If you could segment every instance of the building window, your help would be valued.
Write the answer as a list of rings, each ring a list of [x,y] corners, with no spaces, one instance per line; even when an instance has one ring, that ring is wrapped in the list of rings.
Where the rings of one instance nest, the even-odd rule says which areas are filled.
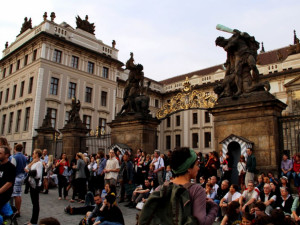
[[[37,50],[36,48],[33,52],[32,61],[35,61],[37,57]]]
[[[20,60],[21,59],[17,60],[16,70],[19,70],[20,68]]]
[[[9,88],[6,89],[5,103],[9,102],[8,101],[9,95]]]
[[[62,63],[61,62],[62,51],[60,51],[56,49],[54,51],[53,57],[53,61],[58,63]]]
[[[25,113],[24,128],[24,129],[22,130],[27,131],[29,127],[30,113],[30,107],[27,107]]]
[[[15,100],[16,95],[17,85],[14,85],[13,87],[12,100]]]
[[[8,128],[8,133],[11,133],[12,131],[13,117],[14,112],[11,112],[10,114]]]
[[[171,118],[169,117],[167,117],[166,122],[166,126],[169,127],[171,126]]]
[[[4,68],[3,71],[3,78],[5,78],[6,74],[6,68]]]
[[[2,90],[0,93],[0,106],[2,104],[2,100],[3,92]]]
[[[85,102],[90,103],[91,103],[92,95],[92,88],[88,87],[86,87],[86,89]]]
[[[19,110],[18,109],[17,114],[16,123],[15,132],[19,132],[21,117],[21,112],[23,111]]]
[[[58,87],[59,79],[52,77],[51,76],[50,90],[50,94],[53,95],[57,95],[58,91]]]
[[[69,84],[69,88],[68,97],[69,99],[74,98],[75,98],[76,92],[76,83],[74,83],[70,82]]]
[[[168,135],[166,137],[166,149],[169,150],[171,149],[171,137],[172,136]]]
[[[12,74],[13,66],[13,64],[10,64],[9,70],[9,74]]]
[[[24,61],[24,65],[25,67],[28,63],[28,55],[25,55]]]
[[[205,148],[207,148],[211,147],[211,132],[206,132],[204,133],[205,137]]]
[[[198,124],[198,113],[193,113],[193,124]]]
[[[72,56],[71,61],[71,67],[78,69],[78,66],[79,58],[75,56]]]
[[[89,61],[88,63],[88,67],[87,70],[88,68],[88,73],[93,74],[94,72],[94,63]]]
[[[198,137],[199,139],[198,133],[192,133],[192,147],[194,148],[198,148]]]
[[[176,116],[176,126],[180,126],[180,116],[178,116],[180,115]]]
[[[5,113],[2,117],[2,121],[1,134],[4,135],[5,126],[6,120],[6,115]]]
[[[159,108],[159,100],[157,99],[155,99],[155,107],[158,108]]]
[[[69,111],[66,111],[65,118],[65,123],[64,124],[66,125],[68,123],[70,114]]]
[[[86,126],[87,129],[91,129],[91,116],[85,115],[83,115],[83,122]]]
[[[20,94],[19,97],[23,97],[24,90],[25,82],[26,81],[22,81],[21,84],[20,90]]]
[[[205,123],[210,123],[210,117],[209,112],[206,111],[205,114]]]
[[[97,132],[101,132],[97,135],[105,135],[106,131],[106,119],[104,118],[99,118],[99,131]]]
[[[54,128],[56,128],[56,124],[57,114],[57,109],[49,108],[47,109],[47,113],[49,109],[50,112],[51,120],[51,126]]]
[[[181,145],[181,135],[177,135],[175,136],[176,146],[174,147],[180,147]]]
[[[33,81],[34,78],[32,76],[29,81],[28,92],[28,94],[31,94],[32,93]]]
[[[103,91],[101,93],[101,106],[107,106],[107,92]]]
[[[103,79],[104,78],[108,78],[109,69],[107,67],[103,67],[102,74]]]

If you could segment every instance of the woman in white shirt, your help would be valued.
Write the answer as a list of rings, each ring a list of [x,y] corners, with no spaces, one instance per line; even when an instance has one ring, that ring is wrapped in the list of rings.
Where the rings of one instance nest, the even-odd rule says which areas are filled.
[[[33,153],[33,158],[32,162],[25,167],[25,172],[28,173],[29,177],[28,182],[29,180],[30,186],[30,195],[33,206],[32,211],[32,216],[30,221],[26,224],[31,225],[37,224],[38,220],[39,212],[40,208],[39,207],[39,196],[40,188],[42,184],[42,178],[43,166],[41,160],[40,162],[40,158],[42,155],[42,151],[39,149],[35,149]]]
[[[241,188],[241,192],[245,190],[245,182],[246,166],[245,159],[244,155],[241,155],[240,157],[240,161],[238,162],[237,167],[239,175],[239,185]]]

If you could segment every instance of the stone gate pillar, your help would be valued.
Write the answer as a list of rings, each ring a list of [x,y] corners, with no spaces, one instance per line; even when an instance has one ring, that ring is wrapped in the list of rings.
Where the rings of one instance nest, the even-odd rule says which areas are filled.
[[[254,153],[257,163],[257,169],[261,171],[268,171],[270,170],[276,172],[280,161],[279,156],[279,136],[278,119],[281,115],[282,110],[286,108],[287,105],[277,99],[271,93],[264,91],[259,91],[248,94],[244,94],[235,100],[230,97],[219,99],[216,105],[210,111],[214,117],[215,146],[218,152],[222,149],[222,145],[221,141],[223,140],[232,134],[245,138],[254,143],[253,145]]]
[[[128,145],[134,152],[139,148],[148,153],[152,154],[156,148],[157,138],[157,127],[160,122],[158,119],[150,117],[139,117],[135,115],[128,115],[124,117],[120,116],[108,124],[111,128],[111,144],[117,144],[119,143]]]
[[[85,146],[84,140],[81,140],[81,137],[85,137],[86,135],[89,131],[89,129],[83,128],[64,128],[59,130],[62,134],[63,148],[63,153],[66,153],[67,157],[68,157],[69,161],[74,158],[75,154],[79,152],[84,152],[86,144]]]

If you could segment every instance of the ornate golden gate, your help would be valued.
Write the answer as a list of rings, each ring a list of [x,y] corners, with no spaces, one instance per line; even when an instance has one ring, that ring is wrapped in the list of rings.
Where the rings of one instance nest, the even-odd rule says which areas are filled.
[[[186,79],[183,84],[184,87],[180,93],[173,97],[167,103],[163,105],[159,111],[156,114],[157,119],[163,120],[171,115],[184,110],[195,109],[204,109],[206,110],[213,107],[218,99],[214,96],[208,93],[202,92],[198,90],[192,90],[192,87],[189,81],[188,77],[186,77]]]

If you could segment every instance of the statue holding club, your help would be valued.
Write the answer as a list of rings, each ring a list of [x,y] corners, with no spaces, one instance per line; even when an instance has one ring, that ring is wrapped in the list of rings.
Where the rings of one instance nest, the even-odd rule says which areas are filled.
[[[245,32],[242,32],[236,29],[231,29],[222,25],[218,24],[216,28],[219,30],[233,34],[229,39],[222,37],[218,37],[215,42],[217,46],[222,47],[227,53],[227,59],[224,65],[226,68],[225,76],[222,84],[215,87],[214,91],[218,94],[219,98],[226,97],[237,97],[244,93],[249,93],[255,91],[259,91],[267,89],[269,92],[270,86],[268,82],[260,83],[259,80],[260,77],[259,72],[256,66],[257,55],[257,51],[259,48],[259,44],[254,37]]]

